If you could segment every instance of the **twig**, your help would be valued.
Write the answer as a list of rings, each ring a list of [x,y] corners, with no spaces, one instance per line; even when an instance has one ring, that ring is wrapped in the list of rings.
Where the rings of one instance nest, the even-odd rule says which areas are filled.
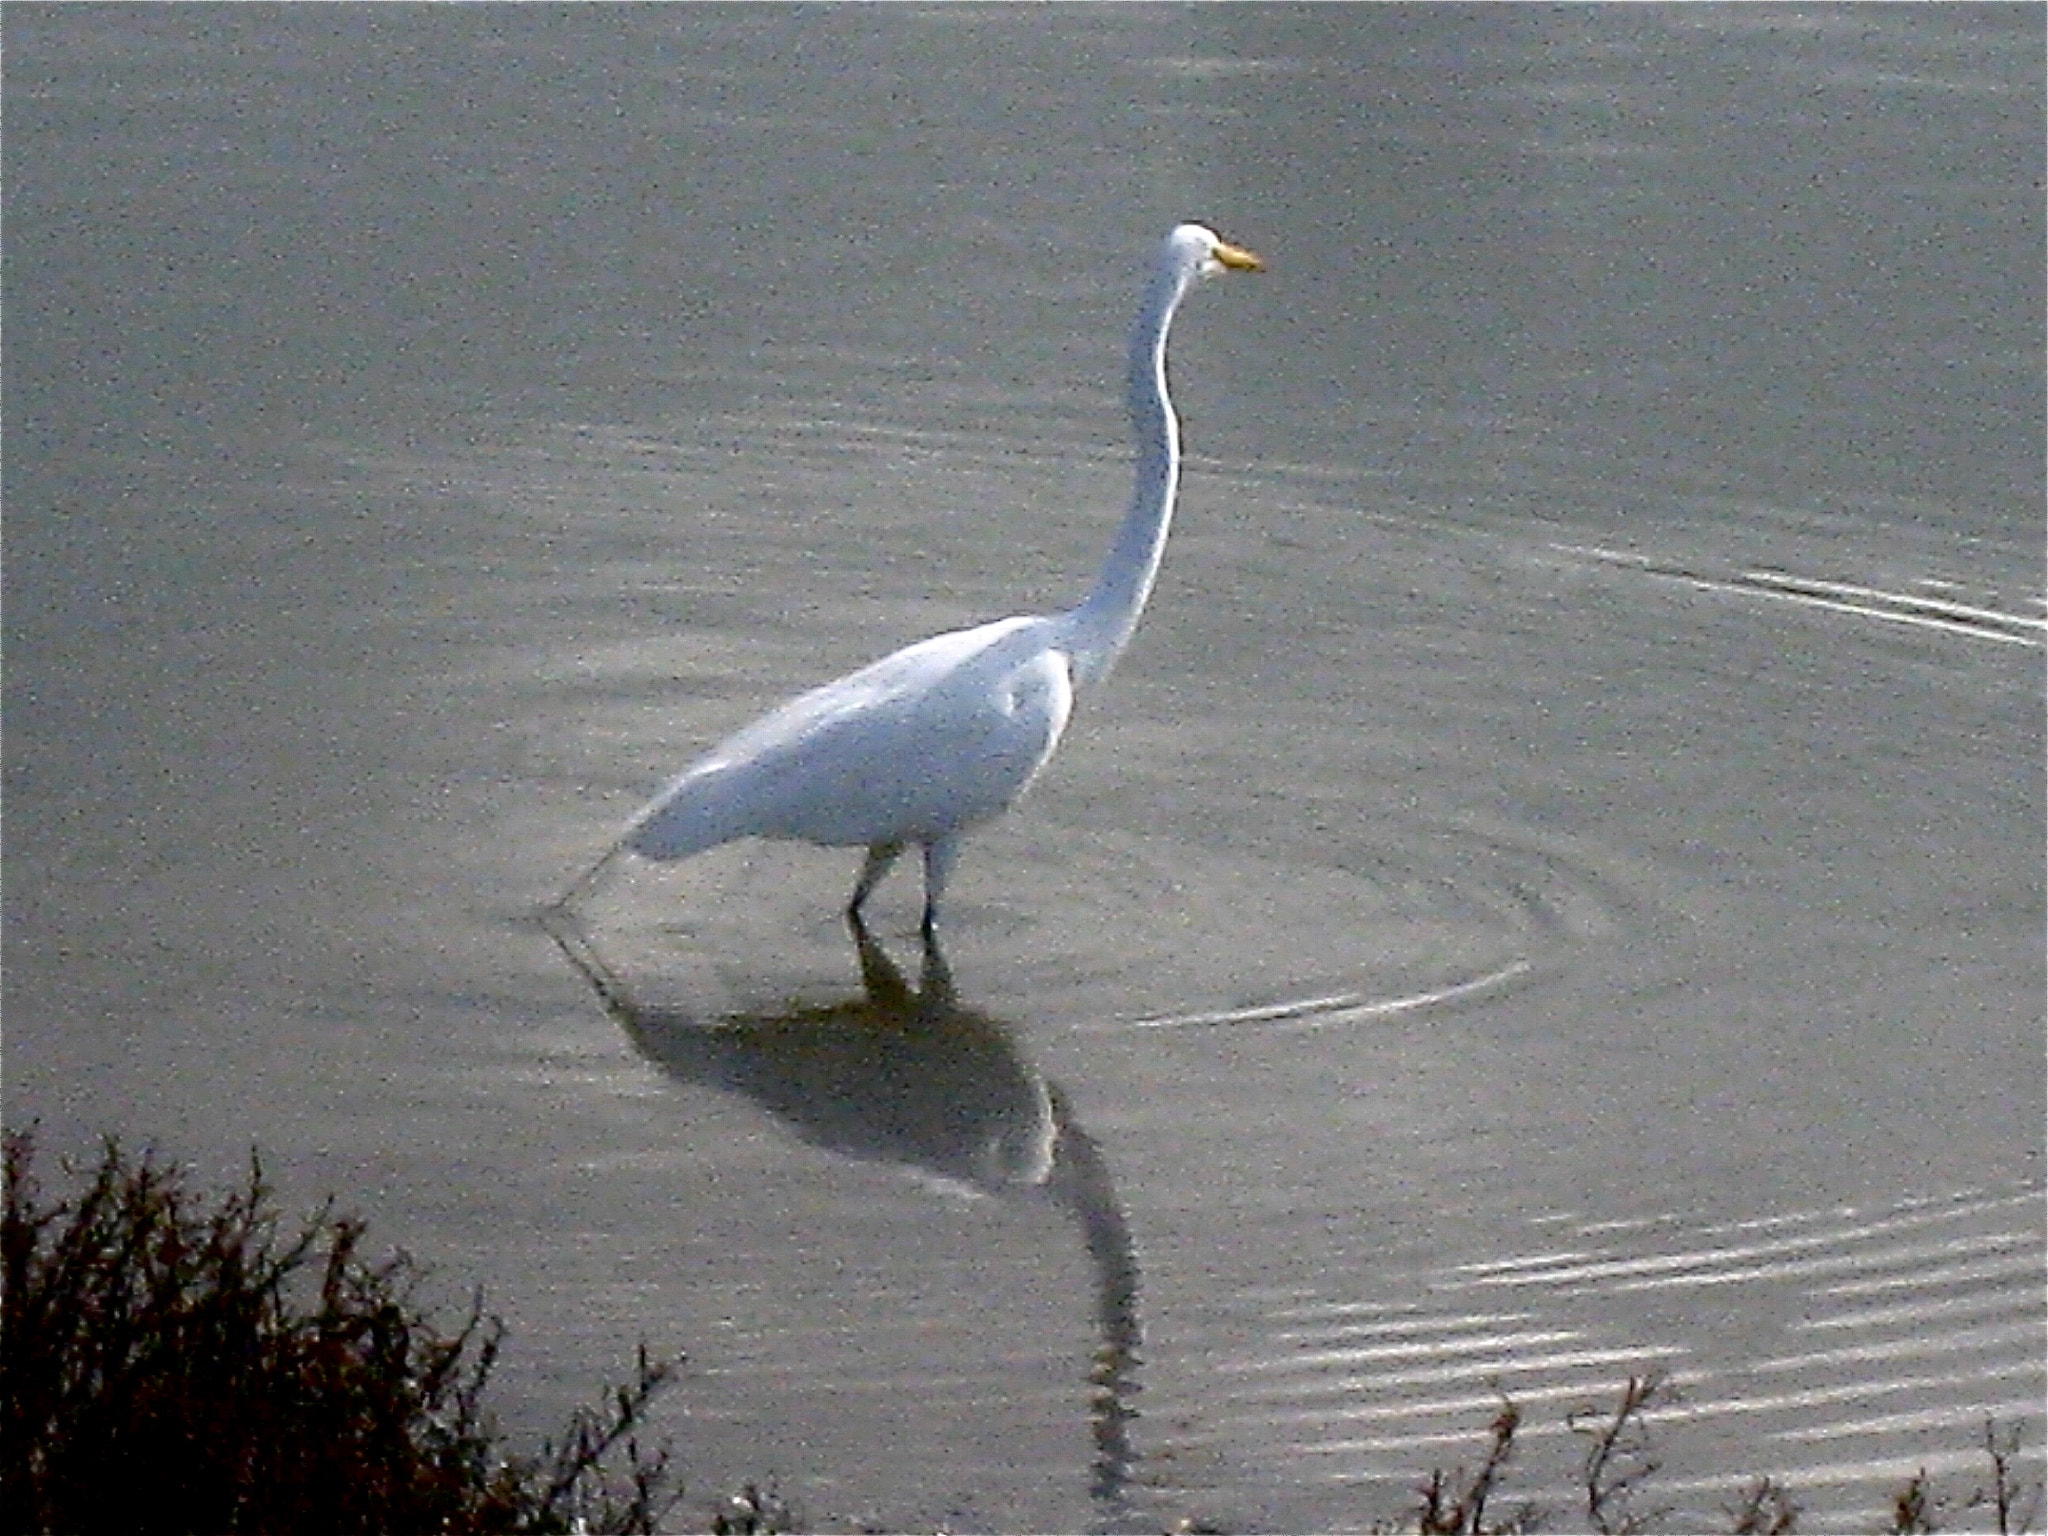
[[[1611,1417],[1592,1407],[1567,1415],[1567,1426],[1590,1441],[1581,1473],[1589,1521],[1602,1536],[1633,1536],[1670,1511],[1662,1508],[1637,1514],[1627,1507],[1634,1491],[1660,1468],[1660,1462],[1653,1456],[1645,1419],[1649,1410],[1677,1399],[1664,1371],[1652,1371],[1640,1377],[1630,1375]]]

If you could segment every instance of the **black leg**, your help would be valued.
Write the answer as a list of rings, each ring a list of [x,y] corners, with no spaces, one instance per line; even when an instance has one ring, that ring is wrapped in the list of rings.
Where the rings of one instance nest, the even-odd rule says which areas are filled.
[[[900,842],[876,844],[869,848],[847,908],[848,918],[857,921],[863,904],[901,853],[904,845]]]

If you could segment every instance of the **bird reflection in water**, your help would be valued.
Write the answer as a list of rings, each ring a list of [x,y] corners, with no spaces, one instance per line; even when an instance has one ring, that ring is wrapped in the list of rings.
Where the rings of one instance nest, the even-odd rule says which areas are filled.
[[[1129,1230],[1098,1146],[1074,1121],[1065,1095],[1028,1061],[1005,1022],[961,1004],[935,936],[924,939],[922,971],[916,988],[856,917],[851,920],[863,985],[861,996],[709,1021],[681,1009],[641,1004],[562,908],[545,914],[548,931],[643,1055],[681,1081],[711,1085],[756,1101],[803,1140],[850,1157],[895,1165],[940,1184],[992,1195],[1051,1199],[1078,1224],[1091,1260],[1099,1340],[1090,1371],[1089,1419],[1095,1450],[1090,1495],[1104,1506],[1121,1506],[1133,1467],[1129,1433],[1139,1349],[1138,1276]]]

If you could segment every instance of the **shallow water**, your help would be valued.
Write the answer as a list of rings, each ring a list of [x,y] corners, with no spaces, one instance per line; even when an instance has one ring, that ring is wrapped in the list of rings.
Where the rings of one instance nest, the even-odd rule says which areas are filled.
[[[701,1495],[766,1476],[822,1523],[1321,1528],[1391,1517],[1429,1466],[1473,1462],[1504,1389],[1528,1411],[1511,1497],[1571,1508],[1572,1411],[1650,1368],[1672,1373],[1654,1494],[1696,1525],[1762,1472],[1790,1485],[1812,1530],[1861,1523],[1923,1465],[1967,1525],[1985,1415],[2018,1422],[2040,1469],[2043,904],[2039,12],[1968,10],[708,10],[176,13],[14,9],[7,53],[7,1117],[73,1149],[111,1128],[229,1176],[253,1141],[294,1199],[334,1191],[509,1318],[508,1418],[538,1433],[619,1373],[639,1339],[692,1357],[666,1424]],[[1114,380],[1148,243],[1190,213],[1265,252],[1273,270],[1196,296],[1173,353],[1194,461],[1159,593],[1134,648],[1025,806],[968,847],[940,977],[923,968],[911,870],[880,893],[867,981],[839,918],[853,855],[744,845],[620,884],[560,947],[534,914],[687,756],[792,690],[940,627],[1067,602],[1083,588],[1127,488]]]

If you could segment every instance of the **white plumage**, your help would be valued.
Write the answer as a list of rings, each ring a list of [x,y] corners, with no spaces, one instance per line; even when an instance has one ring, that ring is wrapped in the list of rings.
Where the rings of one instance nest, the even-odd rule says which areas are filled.
[[[1229,268],[1257,270],[1260,259],[1197,225],[1180,225],[1166,238],[1132,338],[1127,394],[1139,459],[1134,498],[1095,589],[1080,606],[1059,614],[1008,618],[920,641],[784,704],[725,740],[670,782],[634,819],[606,855],[561,900],[570,904],[621,852],[672,861],[748,836],[868,849],[848,910],[852,917],[897,856],[912,844],[923,848],[925,868],[924,931],[931,935],[961,835],[1006,810],[1038,776],[1062,737],[1078,688],[1103,678],[1127,642],[1150,593],[1171,522],[1179,468],[1178,426],[1167,390],[1164,346],[1178,302],[1198,278]]]

